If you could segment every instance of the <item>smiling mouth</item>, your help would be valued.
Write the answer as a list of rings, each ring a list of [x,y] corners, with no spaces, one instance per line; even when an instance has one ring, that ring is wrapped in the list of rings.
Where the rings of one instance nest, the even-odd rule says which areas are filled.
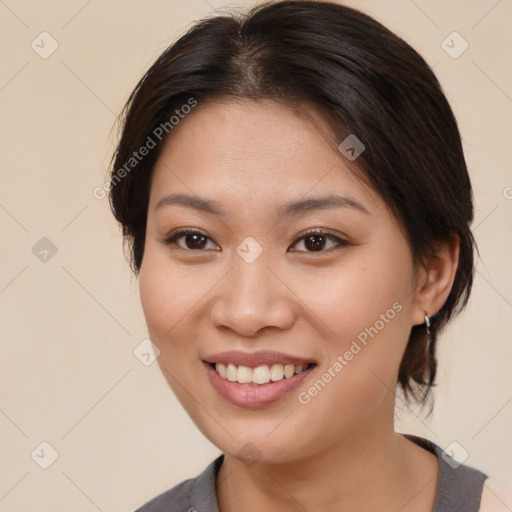
[[[228,381],[240,384],[253,385],[263,385],[288,379],[300,374],[312,368],[317,365],[314,363],[304,365],[284,364],[261,365],[253,368],[241,365],[218,363],[210,363],[210,365],[220,377]]]

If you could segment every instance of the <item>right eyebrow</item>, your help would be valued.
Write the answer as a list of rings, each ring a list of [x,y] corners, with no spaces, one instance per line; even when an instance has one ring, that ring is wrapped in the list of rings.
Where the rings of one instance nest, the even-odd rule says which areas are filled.
[[[187,207],[206,212],[207,213],[219,216],[223,216],[224,212],[219,202],[212,200],[184,194],[171,194],[159,200],[155,207],[155,212],[164,207],[172,205],[178,205]]]

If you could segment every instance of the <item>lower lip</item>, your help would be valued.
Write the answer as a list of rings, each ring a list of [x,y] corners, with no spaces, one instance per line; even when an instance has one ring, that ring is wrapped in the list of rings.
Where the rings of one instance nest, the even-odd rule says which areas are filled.
[[[314,368],[314,366],[290,378],[284,378],[281,380],[262,385],[241,384],[222,378],[209,363],[204,363],[213,386],[220,395],[229,402],[237,406],[247,408],[257,408],[266,406],[274,403],[280,400],[297,388],[302,381],[309,375]]]

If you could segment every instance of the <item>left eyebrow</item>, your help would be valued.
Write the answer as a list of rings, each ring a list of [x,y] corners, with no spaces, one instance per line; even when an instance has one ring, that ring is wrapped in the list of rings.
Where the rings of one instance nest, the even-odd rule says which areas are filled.
[[[280,207],[278,211],[280,218],[290,216],[296,215],[314,210],[328,209],[333,208],[340,208],[340,207],[353,209],[369,215],[368,210],[360,203],[354,199],[349,197],[336,194],[331,194],[326,196],[308,198],[290,202]]]

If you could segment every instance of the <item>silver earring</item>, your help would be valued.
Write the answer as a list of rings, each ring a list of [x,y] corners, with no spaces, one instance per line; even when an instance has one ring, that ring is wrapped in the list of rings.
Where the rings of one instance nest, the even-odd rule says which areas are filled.
[[[430,326],[431,328],[430,316],[428,312],[425,312],[425,323],[427,335],[430,336]]]

